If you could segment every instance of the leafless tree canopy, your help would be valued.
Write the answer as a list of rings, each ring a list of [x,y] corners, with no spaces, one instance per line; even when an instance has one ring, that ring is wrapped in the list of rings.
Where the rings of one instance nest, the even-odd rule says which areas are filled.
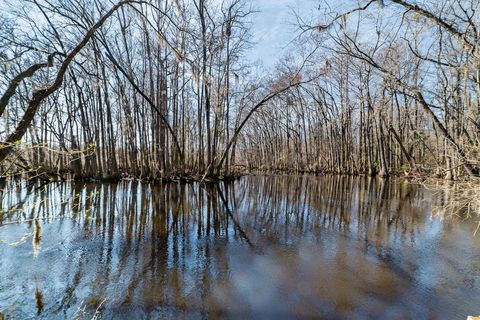
[[[272,72],[262,72],[245,57],[247,49],[254,45],[251,41],[253,2],[242,0],[207,1],[124,0],[117,2],[98,0],[20,0],[12,2],[0,20],[0,167],[2,176],[25,172],[42,176],[115,178],[126,176],[145,178],[220,178],[246,172],[297,172],[388,175],[433,175],[449,179],[479,176],[480,116],[480,4],[474,0],[396,0],[346,1],[340,6],[332,1],[320,0],[314,20],[298,15],[298,37],[293,40],[288,54],[280,59]]]

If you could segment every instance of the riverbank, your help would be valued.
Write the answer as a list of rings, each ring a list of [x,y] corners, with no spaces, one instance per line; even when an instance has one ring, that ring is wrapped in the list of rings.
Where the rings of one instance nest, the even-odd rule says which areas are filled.
[[[75,181],[109,183],[113,183],[125,180],[133,180],[149,182],[178,183],[186,183],[203,182],[212,183],[226,181],[234,181],[244,176],[252,175],[261,176],[295,176],[302,175],[325,176],[366,177],[387,179],[391,178],[404,180],[420,184],[426,184],[430,185],[446,183],[469,183],[473,184],[480,183],[480,179],[466,175],[457,176],[454,180],[451,175],[446,176],[430,171],[421,171],[393,170],[387,174],[381,174],[379,173],[371,174],[363,172],[349,171],[345,172],[326,170],[304,170],[282,169],[266,169],[248,168],[244,166],[237,166],[237,170],[231,172],[226,174],[221,173],[217,175],[192,171],[184,172],[175,172],[165,175],[158,173],[151,175],[133,175],[126,172],[121,172],[113,174],[99,174],[79,175],[70,170],[55,170],[31,169],[13,172],[0,178],[5,179],[11,178],[18,179],[28,179],[39,180],[48,182],[61,181]]]

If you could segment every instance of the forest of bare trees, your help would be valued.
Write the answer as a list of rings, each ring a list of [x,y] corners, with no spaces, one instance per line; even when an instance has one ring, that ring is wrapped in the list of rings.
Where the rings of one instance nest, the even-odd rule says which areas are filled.
[[[296,14],[297,30],[289,51],[267,72],[244,57],[249,48],[263,44],[252,42],[252,16],[256,14],[255,2],[245,0],[124,0],[116,2],[97,0],[17,0],[3,11],[0,23],[0,168],[2,177],[20,173],[46,177],[105,178],[133,177],[142,178],[217,178],[252,172],[275,173],[320,173],[382,175],[426,175],[449,179],[479,176],[480,126],[480,4],[475,0],[389,0],[353,1],[340,7],[320,0],[312,18]]]

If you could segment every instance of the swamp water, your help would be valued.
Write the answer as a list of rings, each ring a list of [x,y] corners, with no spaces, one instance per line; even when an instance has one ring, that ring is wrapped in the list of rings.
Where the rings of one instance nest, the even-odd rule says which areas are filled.
[[[116,184],[52,183],[44,185],[22,182],[0,186],[0,310],[5,319],[91,319],[98,308],[102,319],[180,319],[203,318],[270,319],[311,318],[334,319],[466,319],[467,315],[480,314],[480,235],[474,236],[478,218],[464,219],[441,218],[434,208],[442,203],[442,195],[405,182],[345,177],[245,177],[233,183],[216,186],[123,182]]]

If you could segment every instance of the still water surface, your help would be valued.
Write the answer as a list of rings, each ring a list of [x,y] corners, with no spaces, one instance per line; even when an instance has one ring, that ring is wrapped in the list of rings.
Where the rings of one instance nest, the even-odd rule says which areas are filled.
[[[480,236],[473,236],[477,219],[447,219],[435,215],[435,207],[442,202],[442,195],[404,182],[340,177],[245,177],[232,184],[212,186],[126,182],[114,184],[52,183],[45,185],[20,183],[3,185],[0,200],[0,312],[8,319],[90,319],[100,303],[102,319],[189,319],[194,318],[279,319],[302,318],[348,319],[466,319],[467,314],[480,314]]]

